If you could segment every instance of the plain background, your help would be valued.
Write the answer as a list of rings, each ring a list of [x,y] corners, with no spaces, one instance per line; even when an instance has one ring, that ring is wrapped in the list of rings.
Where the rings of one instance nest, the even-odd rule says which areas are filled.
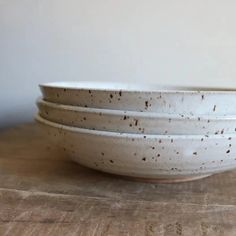
[[[35,109],[35,100],[39,93],[38,84],[43,82],[56,81],[89,80],[141,82],[177,85],[187,85],[236,87],[236,24],[236,1],[198,0],[163,1],[159,0],[83,0],[0,0],[0,78],[1,86],[0,99],[1,103],[0,116],[0,127],[12,126],[18,123],[32,120]]]

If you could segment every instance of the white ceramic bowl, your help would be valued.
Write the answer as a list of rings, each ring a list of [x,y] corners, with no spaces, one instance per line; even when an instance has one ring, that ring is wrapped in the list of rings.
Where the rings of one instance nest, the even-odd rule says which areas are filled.
[[[111,109],[163,113],[174,113],[188,115],[208,115],[212,114],[217,115],[236,115],[236,109],[234,104],[236,103],[236,91],[217,90],[213,91],[211,90],[199,91],[199,89],[185,89],[163,88],[151,85],[128,85],[116,83],[80,82],[60,82],[39,85],[45,100],[57,103],[87,107]]]
[[[58,104],[44,101],[44,100],[38,98],[37,103],[40,115],[44,118],[50,121],[56,122],[61,124],[75,126],[75,127],[99,130],[120,132],[154,134],[200,134],[205,135],[211,134],[236,133],[236,116],[203,116],[199,117],[193,116],[183,116],[175,114],[153,113],[138,112],[132,111],[110,110],[104,109],[88,108]]]
[[[198,135],[149,135],[120,133],[103,131],[98,131],[71,127],[47,121],[39,116],[36,116],[36,120],[42,124],[43,129],[51,139],[64,149],[68,156],[82,165],[101,171],[119,175],[133,177],[146,180],[164,182],[177,182],[201,178],[216,173],[232,169],[236,167],[236,135],[214,135],[210,136]]]

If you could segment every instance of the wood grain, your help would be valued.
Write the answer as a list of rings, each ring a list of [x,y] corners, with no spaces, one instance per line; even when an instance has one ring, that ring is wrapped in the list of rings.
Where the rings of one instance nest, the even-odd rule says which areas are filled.
[[[177,184],[153,184],[128,181],[118,177],[98,172],[82,167],[71,161],[59,150],[51,146],[35,124],[28,124],[5,131],[0,134],[0,235],[79,235],[84,236],[89,235],[156,235],[167,236],[178,235],[211,236],[236,235],[236,171],[228,172],[197,181]]]

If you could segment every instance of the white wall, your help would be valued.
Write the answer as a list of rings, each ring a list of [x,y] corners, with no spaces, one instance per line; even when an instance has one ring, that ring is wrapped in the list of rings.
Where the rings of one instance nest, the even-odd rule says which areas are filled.
[[[164,1],[158,0],[58,0],[0,0],[0,75],[1,89],[0,98],[1,102],[0,123],[1,127],[32,119],[35,99],[40,94],[37,85],[40,82],[71,80],[98,80],[127,81],[132,82],[143,81],[167,84],[236,87],[236,1],[208,0],[168,0]]]

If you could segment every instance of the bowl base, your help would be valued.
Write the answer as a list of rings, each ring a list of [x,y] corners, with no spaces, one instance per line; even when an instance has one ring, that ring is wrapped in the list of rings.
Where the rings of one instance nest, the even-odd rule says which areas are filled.
[[[182,176],[176,177],[178,176],[171,178],[161,178],[163,177],[157,178],[144,178],[140,177],[124,176],[122,177],[128,180],[143,182],[152,183],[178,183],[192,181],[197,180],[211,176],[213,174],[207,174],[207,175],[189,176]]]

